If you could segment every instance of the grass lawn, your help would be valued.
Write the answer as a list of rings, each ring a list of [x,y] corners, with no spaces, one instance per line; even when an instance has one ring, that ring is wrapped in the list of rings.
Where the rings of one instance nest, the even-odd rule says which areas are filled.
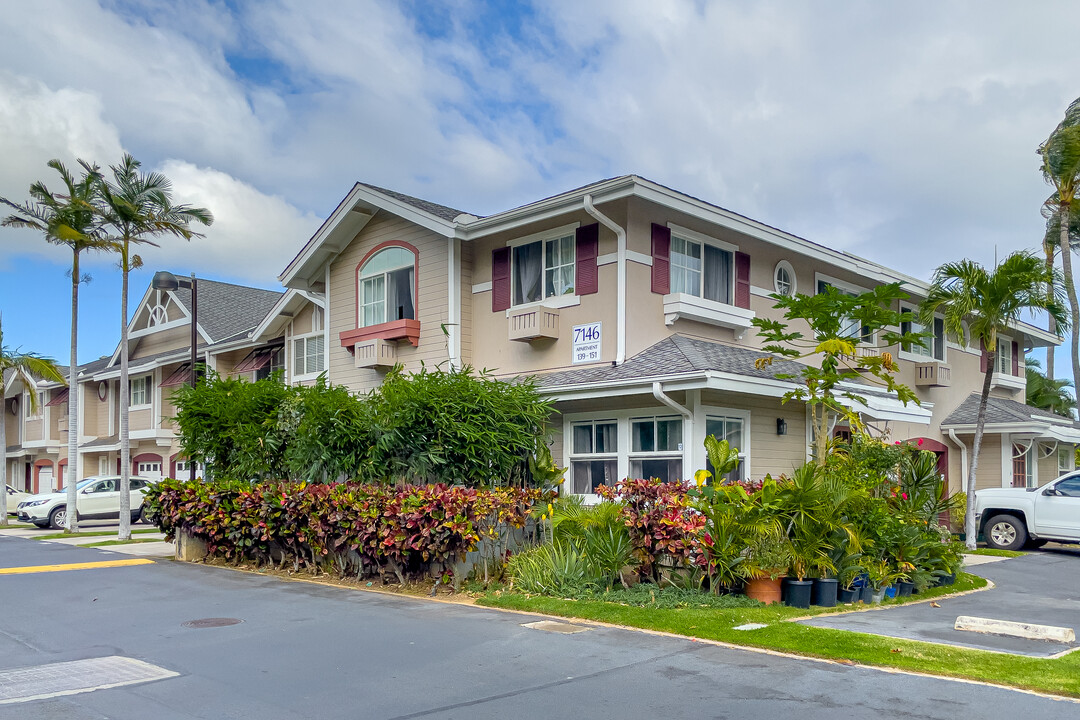
[[[1037,659],[808,626],[789,621],[796,618],[839,611],[829,608],[796,609],[776,605],[752,608],[685,608],[669,609],[631,606],[596,600],[568,600],[502,591],[485,595],[476,601],[479,605],[590,620],[808,656],[978,680],[1050,693],[1080,697],[1080,651],[1058,659]],[[985,580],[965,573],[952,587],[936,588],[911,599],[917,601],[986,586]],[[738,631],[731,628],[747,623],[762,623],[768,627],[747,631]],[[900,599],[882,605],[901,604]]]
[[[155,538],[149,538],[141,539],[133,538],[129,541],[113,540],[84,544],[79,547],[101,547],[117,545],[124,545],[140,543],[162,542],[162,540]]]
[[[1026,553],[1022,551],[1016,551],[1000,549],[984,548],[978,548],[975,550],[965,550],[963,554],[1012,558],[1025,555]]]
[[[117,535],[117,530],[110,531],[83,532],[75,533],[62,532],[32,537],[36,540],[51,540],[75,537],[104,537]],[[160,533],[158,529],[154,528],[152,529],[147,529],[131,530],[132,534],[137,534]]]

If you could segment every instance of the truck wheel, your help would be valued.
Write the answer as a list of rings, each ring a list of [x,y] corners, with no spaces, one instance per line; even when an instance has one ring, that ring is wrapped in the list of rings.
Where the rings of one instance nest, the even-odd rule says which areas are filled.
[[[1002,514],[989,518],[984,527],[984,536],[987,544],[990,548],[1015,551],[1021,549],[1027,541],[1027,532],[1023,521],[1012,515]]]

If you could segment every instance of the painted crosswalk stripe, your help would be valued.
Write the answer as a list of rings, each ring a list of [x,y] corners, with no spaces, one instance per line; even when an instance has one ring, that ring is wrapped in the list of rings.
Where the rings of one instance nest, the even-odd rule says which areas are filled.
[[[153,564],[153,560],[142,558],[131,558],[103,561],[63,564],[19,567],[9,568],[0,568],[0,575],[28,574],[104,568],[138,565]]]
[[[110,656],[100,658],[63,662],[4,670],[0,670],[0,705],[17,703],[83,693],[158,680],[178,676],[178,673],[132,658],[117,656]]]

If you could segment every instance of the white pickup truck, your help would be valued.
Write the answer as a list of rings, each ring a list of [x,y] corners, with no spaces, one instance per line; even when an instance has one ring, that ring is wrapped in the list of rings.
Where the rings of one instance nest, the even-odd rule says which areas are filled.
[[[1017,550],[1025,546],[1037,547],[1048,541],[1071,543],[1080,543],[1080,472],[1072,472],[1038,488],[1009,488],[981,490],[976,492],[976,527],[980,529],[988,546],[997,549]]]

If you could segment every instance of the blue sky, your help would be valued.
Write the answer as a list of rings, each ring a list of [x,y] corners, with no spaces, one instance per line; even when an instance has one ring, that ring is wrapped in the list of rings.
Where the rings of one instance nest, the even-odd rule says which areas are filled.
[[[554,0],[535,4],[452,0],[447,3],[166,0],[43,0],[6,6],[0,25],[0,196],[23,200],[31,181],[51,178],[44,162],[53,157],[116,162],[124,150],[173,179],[178,200],[209,207],[219,219],[203,239],[145,250],[146,269],[132,276],[132,303],[158,268],[276,289],[276,275],[357,179],[381,185],[483,215],[603,178],[631,171],[808,238],[925,278],[939,262],[967,256],[985,263],[1016,249],[1035,248],[1043,236],[1039,205],[1050,192],[1039,175],[1035,149],[1080,90],[1071,80],[1072,47],[1047,40],[1045,18],[1064,28],[1080,24],[1080,5],[1051,1],[1034,10],[1015,2],[938,2],[659,2],[651,0]],[[28,231],[0,230],[0,304],[7,344],[67,359],[70,259]],[[89,261],[93,282],[83,288],[80,345],[82,363],[114,350],[118,330],[119,276],[110,258]]]

